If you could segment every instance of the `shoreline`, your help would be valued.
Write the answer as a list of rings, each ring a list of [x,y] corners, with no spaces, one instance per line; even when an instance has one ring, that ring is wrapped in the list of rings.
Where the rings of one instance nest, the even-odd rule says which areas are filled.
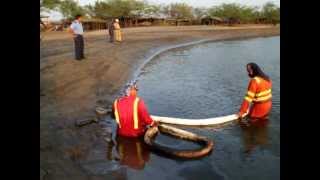
[[[250,27],[224,27],[220,28],[207,26],[182,26],[178,27],[162,27],[132,28],[124,29],[124,41],[119,44],[112,44],[107,41],[108,37],[104,31],[90,32],[85,37],[85,53],[88,58],[83,61],[73,61],[73,41],[66,33],[55,33],[41,43],[40,64],[40,174],[45,171],[49,179],[62,179],[67,176],[70,180],[88,176],[76,163],[89,161],[93,159],[100,159],[105,161],[106,157],[102,155],[91,155],[99,152],[105,155],[106,143],[103,139],[103,131],[99,123],[86,126],[78,129],[74,125],[75,120],[96,117],[94,110],[96,106],[110,105],[127,82],[138,77],[145,65],[156,57],[168,51],[204,43],[232,40],[276,36],[280,35],[279,27],[268,26]],[[70,169],[71,173],[65,172],[65,169]]]

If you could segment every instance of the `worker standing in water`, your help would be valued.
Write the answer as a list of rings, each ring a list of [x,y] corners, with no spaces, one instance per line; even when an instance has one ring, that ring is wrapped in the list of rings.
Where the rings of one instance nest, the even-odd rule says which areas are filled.
[[[251,78],[250,82],[249,82],[247,94],[245,96],[239,112],[238,114],[241,121],[241,119],[245,113],[249,110],[249,117],[251,121],[254,121],[260,119],[267,119],[267,117],[271,109],[272,103],[271,98],[272,100],[272,92],[271,94],[272,83],[270,79],[260,68],[257,64],[253,63],[249,63],[246,67],[247,67],[248,76]],[[249,107],[252,102],[252,105],[250,109],[249,108]]]
[[[126,95],[115,100],[113,106],[113,115],[116,120],[117,124],[117,134],[121,136],[128,137],[138,137],[143,136],[145,132],[148,125],[153,126],[157,124],[153,121],[149,114],[145,104],[143,100],[137,96],[137,91],[138,89],[135,83],[130,83],[126,91]]]
[[[145,104],[143,100],[137,96],[137,91],[138,89],[135,82],[132,82],[127,85],[127,87],[125,91],[125,95],[115,100],[113,104],[112,110],[111,117],[115,119],[116,121],[112,128],[112,141],[109,148],[109,158],[112,159],[112,158],[119,159],[121,163],[125,164],[129,164],[134,166],[143,167],[145,162],[149,159],[143,155],[144,152],[141,144],[143,144],[143,140],[142,138],[148,126],[157,126],[157,122],[153,121],[149,114]],[[135,150],[130,147],[133,144],[135,144]],[[129,159],[128,157],[134,155],[132,154],[136,154],[137,155]],[[128,141],[132,141],[130,145],[128,145]],[[135,161],[136,163],[131,164]],[[130,150],[126,148],[132,149]],[[133,160],[135,159],[138,161]]]

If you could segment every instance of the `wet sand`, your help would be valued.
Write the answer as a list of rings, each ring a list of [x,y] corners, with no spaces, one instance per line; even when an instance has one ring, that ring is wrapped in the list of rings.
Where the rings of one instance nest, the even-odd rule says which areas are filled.
[[[110,105],[124,83],[128,81],[144,61],[157,51],[170,46],[202,40],[221,40],[254,37],[280,35],[280,27],[264,26],[248,26],[226,27],[200,26],[180,26],[178,27],[165,27],[131,28],[123,29],[123,42],[119,44],[108,43],[107,31],[97,31],[85,33],[85,51],[86,59],[82,61],[73,60],[73,42],[71,36],[65,32],[54,32],[44,34],[44,39],[41,43],[40,64],[40,175],[45,179],[90,179],[100,179],[88,174],[81,168],[81,163],[89,161],[106,159],[106,144],[103,139],[102,130],[99,124],[93,124],[80,128],[73,126],[76,120],[95,117],[94,108],[98,105]],[[99,178],[111,177],[107,175]]]

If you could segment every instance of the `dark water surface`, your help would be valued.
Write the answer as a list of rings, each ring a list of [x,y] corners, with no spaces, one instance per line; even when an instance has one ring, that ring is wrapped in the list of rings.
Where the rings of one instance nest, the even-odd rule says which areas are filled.
[[[150,179],[155,180],[159,179],[216,180],[226,179],[235,180],[273,180],[280,179],[280,36],[273,37],[208,43],[168,52],[156,58],[145,67],[139,79],[139,94],[145,101],[148,106],[150,113],[154,115],[184,118],[208,118],[232,114],[237,112],[246,92],[249,81],[245,67],[248,62],[257,62],[273,81],[273,106],[268,125],[263,127],[242,129],[239,125],[234,124],[221,128],[210,129],[206,128],[184,128],[208,137],[215,141],[215,148],[210,155],[198,160],[191,160],[185,161],[167,158],[151,152],[144,148],[137,148],[137,144],[129,145],[129,149],[141,149],[143,158],[136,157],[136,151],[129,153],[133,163],[140,162],[139,168],[130,167],[130,159],[123,163],[128,164],[126,170],[127,179]],[[164,136],[160,136],[157,140],[172,147],[198,147],[190,143]]]

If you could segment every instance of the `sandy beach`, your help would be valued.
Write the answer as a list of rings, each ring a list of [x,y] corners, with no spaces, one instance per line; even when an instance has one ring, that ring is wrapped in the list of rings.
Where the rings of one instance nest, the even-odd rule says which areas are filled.
[[[81,169],[77,163],[93,159],[106,158],[104,153],[106,145],[103,139],[102,131],[98,123],[79,128],[74,125],[76,120],[94,118],[96,105],[107,106],[111,104],[121,88],[145,61],[160,50],[176,45],[206,40],[222,40],[280,35],[280,27],[261,25],[244,25],[235,27],[199,26],[157,27],[147,27],[127,28],[123,29],[123,43],[109,43],[109,37],[106,31],[94,31],[85,33],[85,61],[74,61],[73,42],[71,35],[65,32],[50,32],[43,34],[44,39],[40,43],[40,137],[40,176],[44,179],[88,179],[88,175]]]

